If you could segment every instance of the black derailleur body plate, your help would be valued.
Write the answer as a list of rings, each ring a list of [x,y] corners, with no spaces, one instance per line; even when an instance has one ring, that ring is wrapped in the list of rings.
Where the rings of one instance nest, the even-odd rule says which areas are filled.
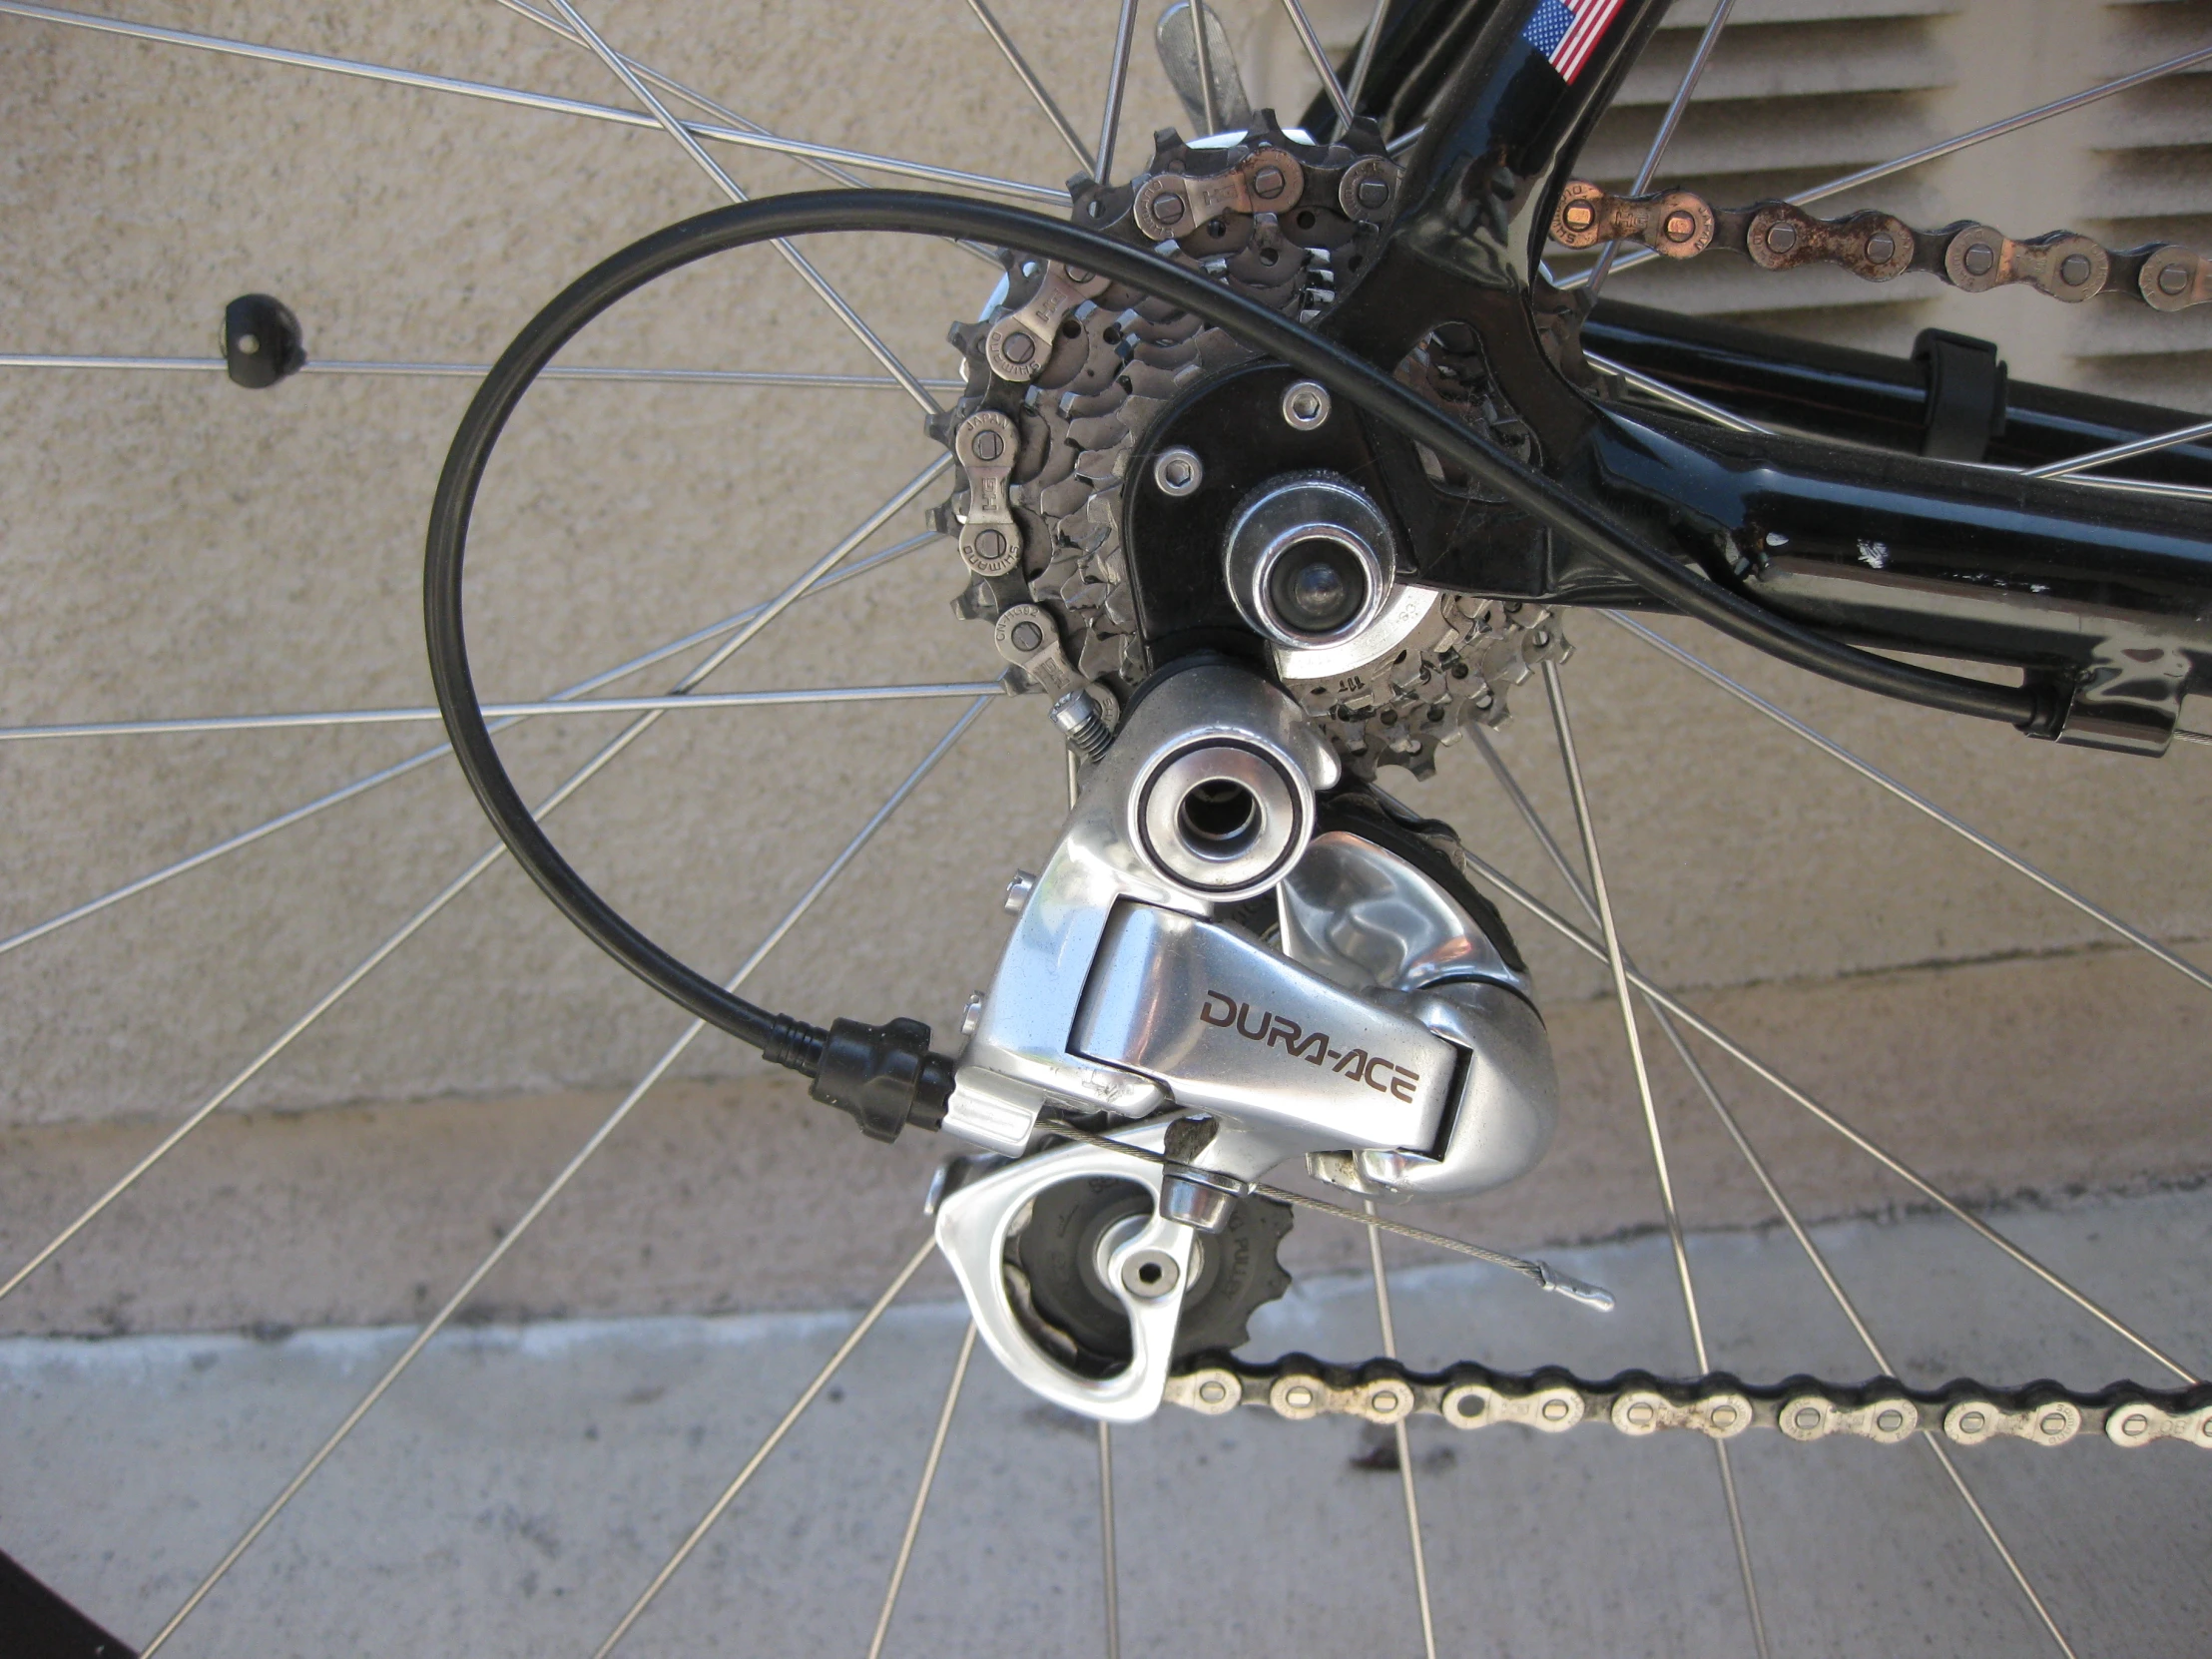
[[[1131,457],[1123,486],[1122,537],[1137,618],[1156,668],[1195,651],[1215,651],[1265,665],[1264,643],[1240,615],[1227,586],[1224,554],[1231,523],[1261,485],[1287,475],[1323,471],[1340,475],[1366,491],[1388,516],[1404,562],[1398,577],[1488,597],[1540,599],[1549,585],[1549,539],[1541,526],[1501,504],[1445,493],[1432,482],[1414,445],[1391,428],[1340,400],[1320,427],[1293,427],[1283,415],[1284,394],[1301,376],[1280,362],[1262,361],[1235,366],[1188,390],[1152,422]],[[1180,446],[1198,455],[1204,471],[1199,487],[1184,496],[1169,495],[1154,476],[1158,456]]]

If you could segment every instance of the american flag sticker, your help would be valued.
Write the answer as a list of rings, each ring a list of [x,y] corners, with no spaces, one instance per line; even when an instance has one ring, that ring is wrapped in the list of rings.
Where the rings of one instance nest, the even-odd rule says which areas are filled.
[[[1621,0],[1542,0],[1522,33],[1522,38],[1539,51],[1568,84],[1574,82],[1620,8]]]

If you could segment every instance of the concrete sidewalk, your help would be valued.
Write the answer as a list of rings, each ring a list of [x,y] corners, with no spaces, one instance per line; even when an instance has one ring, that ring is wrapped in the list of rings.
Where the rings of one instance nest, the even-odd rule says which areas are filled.
[[[463,1330],[442,1338],[179,1635],[175,1655],[587,1655],[851,1324],[837,1314],[553,1323]],[[0,1544],[127,1638],[143,1643],[406,1339],[385,1330],[0,1343]],[[1412,1431],[1441,1653],[1494,1655],[1750,1655],[1753,1651],[1710,1444],[1687,1436],[1454,1431],[1425,1420]],[[1386,1438],[1356,1424],[1168,1413],[1116,1436],[1124,1653],[1416,1655],[1420,1648],[1399,1492]],[[631,1636],[626,1654],[863,1654],[963,1325],[957,1306],[925,1301],[890,1314]],[[1732,1448],[1775,1654],[2028,1654],[2053,1650],[1927,1450],[1843,1441],[1800,1447],[1760,1431]],[[979,1350],[886,1653],[1096,1657],[1103,1652],[1095,1443],[1092,1425],[1033,1402]],[[2212,1458],[2169,1443],[2124,1453],[2097,1439],[2049,1451],[2012,1442],[1953,1454],[2082,1658],[2201,1654],[2212,1622]],[[1820,1240],[1909,1381],[2157,1378],[2156,1369],[1950,1222],[1919,1217],[1824,1227]],[[1616,1290],[1621,1311],[1598,1317],[1483,1269],[1419,1266],[1392,1276],[1407,1360],[1688,1369],[1688,1347],[1663,1237],[1560,1253],[1561,1265]],[[1997,1225],[2190,1363],[2202,1364],[2212,1194],[2199,1190],[2008,1213]],[[1715,1363],[1759,1379],[1799,1370],[1856,1380],[1872,1369],[1786,1234],[1737,1232],[1692,1239]],[[1370,1283],[1312,1279],[1255,1323],[1254,1351],[1364,1357],[1378,1348]]]

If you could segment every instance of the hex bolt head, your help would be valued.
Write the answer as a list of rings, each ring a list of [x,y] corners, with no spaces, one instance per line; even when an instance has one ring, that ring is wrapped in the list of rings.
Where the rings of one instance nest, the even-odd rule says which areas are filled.
[[[1370,209],[1379,209],[1386,205],[1391,195],[1391,186],[1387,180],[1380,178],[1369,178],[1359,181],[1355,191],[1355,198],[1361,206]],[[1589,217],[1585,206],[1586,224]]]
[[[2160,291],[2169,296],[2179,296],[2189,287],[2189,275],[2183,266],[2177,263],[2166,266],[2158,275],[2157,285]]]
[[[1577,201],[1567,205],[1562,214],[1562,221],[1568,229],[1578,232],[1589,230],[1595,222],[1596,215],[1593,206],[1585,201]]]
[[[1689,241],[1696,232],[1696,222],[1689,213],[1678,211],[1667,217],[1664,223],[1664,233],[1670,241],[1680,243]]]
[[[1203,482],[1205,469],[1201,458],[1190,448],[1179,446],[1163,451],[1156,459],[1153,472],[1155,484],[1162,492],[1172,497],[1185,497],[1195,492]]]
[[[2092,264],[2086,255],[2075,253],[2061,261],[2058,273],[2061,282],[2070,287],[2083,285],[2089,280],[2092,271]]]
[[[1181,1277],[1180,1271],[1173,1258],[1162,1251],[1149,1249],[1134,1253],[1123,1266],[1121,1277],[1123,1286],[1131,1295],[1143,1300],[1156,1300],[1169,1294],[1174,1290]]]
[[[987,463],[996,461],[1003,451],[1003,441],[1000,433],[987,427],[975,432],[971,439],[970,447],[977,460]]]
[[[1171,226],[1180,222],[1185,215],[1186,205],[1180,196],[1172,192],[1164,192],[1153,202],[1151,210],[1153,218],[1162,226]]]
[[[1016,329],[1010,331],[1004,341],[1003,352],[1007,359],[1016,364],[1027,364],[1036,354],[1036,341],[1025,331]]]
[[[1273,166],[1260,168],[1253,176],[1250,187],[1253,195],[1263,200],[1273,200],[1283,194],[1287,184],[1286,178],[1281,168]]]
[[[1885,264],[1895,257],[1897,250],[1895,237],[1885,231],[1878,231],[1869,237],[1866,246],[1866,257],[1875,264]]]
[[[1786,254],[1794,250],[1800,242],[1800,231],[1796,225],[1787,221],[1780,221],[1768,227],[1763,238],[1769,250],[1779,254]]]
[[[1997,251],[1984,243],[1976,243],[1967,248],[1961,259],[1962,268],[1970,275],[1976,276],[1986,276],[1993,270],[1997,262]]]
[[[1293,383],[1285,392],[1281,404],[1282,414],[1287,423],[1299,430],[1315,430],[1327,422],[1332,409],[1332,398],[1327,388],[1317,381],[1304,380]]]

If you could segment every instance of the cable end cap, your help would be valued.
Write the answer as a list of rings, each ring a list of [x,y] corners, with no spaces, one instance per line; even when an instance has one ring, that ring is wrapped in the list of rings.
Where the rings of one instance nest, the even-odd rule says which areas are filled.
[[[810,1093],[812,1098],[848,1113],[867,1137],[889,1143],[908,1125],[933,1131],[942,1124],[953,1083],[953,1061],[930,1051],[930,1027],[915,1019],[900,1017],[878,1026],[844,1018],[834,1020],[822,1050]]]

